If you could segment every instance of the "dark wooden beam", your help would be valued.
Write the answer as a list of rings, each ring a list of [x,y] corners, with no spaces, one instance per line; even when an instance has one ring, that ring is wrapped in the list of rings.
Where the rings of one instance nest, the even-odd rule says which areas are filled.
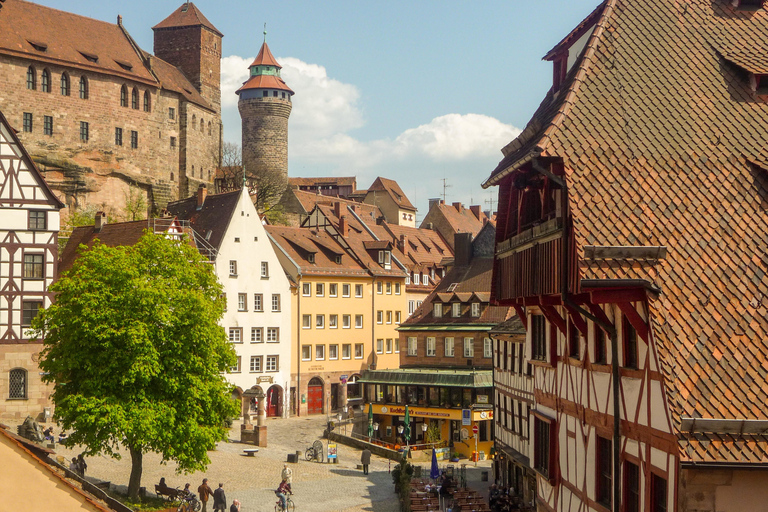
[[[527,332],[527,315],[526,315],[524,306],[517,304],[513,306],[524,327]]]
[[[623,313],[634,328],[639,336],[647,343],[649,343],[649,329],[648,325],[639,314],[631,303],[627,302],[616,303]]]
[[[588,330],[587,323],[579,312],[574,308],[566,304],[565,306],[570,315],[570,317],[574,324],[580,332],[586,340],[588,337]]]
[[[555,325],[560,331],[562,333],[567,337],[567,325],[565,320],[557,311],[554,307],[542,305],[541,309],[544,315],[552,325]]]

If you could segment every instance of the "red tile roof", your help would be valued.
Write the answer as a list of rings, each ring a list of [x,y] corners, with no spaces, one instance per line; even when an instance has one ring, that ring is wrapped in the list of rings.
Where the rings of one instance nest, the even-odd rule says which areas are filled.
[[[186,100],[196,104],[214,112],[214,107],[206,100],[202,96],[199,92],[179,69],[163,60],[145,52],[144,54],[150,63],[152,70],[158,78],[161,88],[175,92],[183,96]]]
[[[283,90],[294,94],[294,91],[288,87],[282,78],[272,75],[255,75],[257,76],[252,76],[236,91],[239,95],[240,91],[251,89],[272,89]]]
[[[356,177],[352,176],[350,177],[289,177],[288,182],[290,186],[307,186],[326,185],[349,186],[356,187]]]
[[[241,194],[240,190],[219,194],[208,194],[205,199],[201,208],[197,209],[197,194],[182,200],[169,203],[166,209],[172,214],[180,219],[189,221],[192,228],[214,248],[218,250],[231,219],[235,211]]]
[[[768,54],[768,8],[743,11],[724,1],[692,0],[683,8],[665,0],[608,0],[580,62],[574,66],[561,90],[549,93],[522,134],[504,149],[505,157],[484,185],[495,184],[537,155],[563,158],[581,279],[639,278],[650,281],[663,290],[659,298],[651,301],[653,335],[656,340],[670,407],[680,440],[682,459],[700,462],[765,462],[768,441],[763,437],[701,435],[701,441],[679,431],[682,417],[766,419],[768,398],[768,284],[765,255],[768,250],[768,171],[749,162],[768,162],[768,101],[755,95],[745,74],[720,57],[739,47],[758,63]],[[669,249],[667,259],[651,262],[585,259],[584,246],[664,245]]]
[[[377,177],[373,184],[368,188],[368,192],[375,191],[384,191],[388,193],[400,208],[416,211],[416,207],[410,202],[396,181],[380,177]]]
[[[447,222],[450,227],[450,233],[446,232],[442,233],[449,240],[449,244],[453,246],[453,235],[456,233],[472,233],[474,237],[484,226],[487,216],[480,210],[480,219],[469,209],[458,203],[451,205],[446,204],[442,201],[433,204],[429,211],[422,222],[420,227],[425,228],[427,224],[432,223],[435,229],[441,229],[442,223],[438,221],[437,217],[441,217]]]
[[[192,2],[184,2],[181,6],[165,19],[153,27],[153,30],[162,29],[169,29],[181,27],[202,26],[212,31],[221,37],[223,36]]]
[[[274,241],[300,268],[301,273],[307,275],[340,275],[365,276],[369,275],[364,266],[345,251],[331,235],[322,230],[268,225],[265,228]],[[309,254],[314,254],[314,262],[309,261]],[[341,254],[341,261],[337,262],[336,257]]]
[[[276,60],[272,54],[266,42],[264,42],[261,47],[259,53],[255,59],[249,67],[263,65],[274,66],[278,68],[282,67]]]
[[[321,204],[331,206],[337,202],[341,203],[344,207],[344,212],[347,212],[346,207],[351,204],[361,217],[374,221],[382,215],[379,209],[376,205],[367,204],[332,196],[326,196],[312,192],[293,189],[291,191],[297,199],[306,213],[312,211],[316,205]]]

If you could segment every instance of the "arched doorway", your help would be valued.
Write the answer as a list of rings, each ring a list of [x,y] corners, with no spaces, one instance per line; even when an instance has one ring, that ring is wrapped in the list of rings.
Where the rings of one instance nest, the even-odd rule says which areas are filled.
[[[258,416],[258,400],[257,396],[262,395],[263,391],[261,387],[256,385],[243,392],[242,405],[243,415],[247,414],[251,416]]]
[[[323,414],[323,407],[324,387],[322,379],[318,377],[313,377],[308,384],[307,397],[308,414]]]
[[[283,391],[280,385],[272,385],[267,392],[266,413],[268,417],[281,417],[283,409]]]

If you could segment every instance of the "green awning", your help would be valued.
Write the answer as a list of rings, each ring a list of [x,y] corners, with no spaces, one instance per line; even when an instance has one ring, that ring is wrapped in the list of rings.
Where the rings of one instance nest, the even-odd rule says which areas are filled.
[[[473,388],[488,388],[493,386],[493,375],[492,370],[480,370],[420,369],[392,369],[390,370],[364,370],[358,382],[369,384],[404,385],[431,386]]]

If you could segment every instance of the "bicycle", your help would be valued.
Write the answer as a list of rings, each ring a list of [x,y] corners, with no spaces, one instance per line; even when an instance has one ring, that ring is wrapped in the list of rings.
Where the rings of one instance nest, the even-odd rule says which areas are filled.
[[[177,509],[177,512],[199,512],[202,507],[202,503],[199,501],[194,493],[189,493],[190,494],[179,496],[178,499],[182,500]]]
[[[312,446],[308,447],[305,453],[305,457],[307,461],[315,460],[321,463],[323,462],[323,453],[324,451],[322,441],[316,440]]]
[[[278,491],[274,491],[279,500],[276,503],[274,508],[275,512],[295,512],[295,505],[291,498],[291,495],[289,494],[286,495],[286,507],[287,508],[283,509],[281,500],[279,499],[279,495]]]

